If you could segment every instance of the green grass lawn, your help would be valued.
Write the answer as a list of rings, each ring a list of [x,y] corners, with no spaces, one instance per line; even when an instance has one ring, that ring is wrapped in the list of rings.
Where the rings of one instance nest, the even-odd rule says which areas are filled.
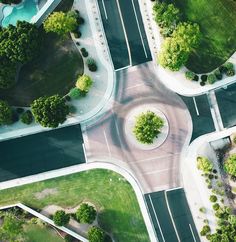
[[[107,170],[97,169],[94,170],[83,172],[58,178],[35,183],[5,190],[0,191],[0,205],[13,204],[11,203],[21,202],[34,208],[41,209],[47,205],[54,204],[64,207],[75,207],[83,201],[90,201],[100,210],[98,218],[99,223],[104,230],[112,234],[116,241],[125,242],[147,242],[149,239],[146,229],[135,194],[131,186],[124,178],[117,174]],[[56,188],[58,192],[57,194],[49,195],[41,199],[35,198],[35,193],[42,191],[47,188]]]
[[[27,238],[26,242],[63,242],[64,240],[53,230],[49,228],[43,227],[38,226],[40,225],[27,225],[25,228],[25,237]]]
[[[0,90],[0,98],[8,101],[11,105],[20,106],[29,106],[33,100],[43,96],[48,96],[56,94],[64,95],[68,93],[71,88],[74,87],[78,74],[83,74],[83,69],[84,67],[83,60],[79,52],[69,36],[63,40],[58,36],[52,33],[46,34],[42,30],[43,39],[44,39],[40,55],[34,60],[28,63],[21,68],[17,84],[12,88],[8,90]],[[62,2],[56,10],[70,10],[73,1],[67,0]]]
[[[183,19],[198,23],[200,27],[202,34],[202,39],[200,45],[196,50],[191,56],[186,66],[197,73],[201,73],[208,72],[216,68],[227,60],[236,50],[236,6],[236,2],[232,0],[166,0],[169,2],[173,2],[181,11],[183,15]]]

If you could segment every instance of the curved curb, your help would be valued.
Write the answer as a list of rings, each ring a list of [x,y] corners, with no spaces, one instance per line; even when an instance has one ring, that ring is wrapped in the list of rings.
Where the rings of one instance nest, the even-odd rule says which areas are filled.
[[[0,190],[2,190],[14,187],[42,181],[54,178],[68,175],[84,171],[95,169],[106,169],[111,170],[123,176],[131,185],[136,195],[140,208],[151,242],[156,242],[158,241],[155,235],[154,228],[150,216],[148,212],[147,205],[144,198],[141,186],[138,181],[132,173],[126,169],[112,163],[107,162],[103,162],[95,160],[85,164],[77,165],[52,171],[42,173],[35,175],[29,176],[8,181],[0,183]]]

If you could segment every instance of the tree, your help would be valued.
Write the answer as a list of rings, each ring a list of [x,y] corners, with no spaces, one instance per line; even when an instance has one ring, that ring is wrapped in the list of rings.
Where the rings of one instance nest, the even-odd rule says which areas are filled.
[[[76,87],[82,91],[88,92],[92,85],[93,85],[93,81],[91,77],[85,74],[84,74],[78,78],[76,83]]]
[[[230,155],[228,159],[225,161],[224,166],[225,171],[229,174],[233,176],[236,176],[236,154],[231,154],[233,155]]]
[[[11,61],[6,58],[3,57],[2,59],[0,56],[0,88],[3,89],[7,89],[11,87],[15,83],[16,69],[16,64],[11,62]]]
[[[99,228],[94,226],[90,228],[88,232],[88,236],[89,242],[104,242],[105,240],[105,233]]]
[[[28,125],[32,123],[33,119],[33,116],[30,110],[28,110],[22,114],[20,118],[21,122],[25,123],[23,124],[28,124]]]
[[[153,7],[154,14],[155,16],[155,20],[160,26],[161,27],[165,27],[169,28],[174,25],[179,21],[180,17],[180,12],[178,8],[177,8],[172,4],[167,4],[164,2],[160,3],[156,3]]]
[[[0,56],[8,59],[14,63],[19,63],[17,62],[23,63],[27,62],[33,59],[38,54],[40,49],[41,39],[38,28],[33,24],[31,24],[25,21],[18,21],[16,26],[10,25],[6,28],[3,28],[0,32]]]
[[[70,215],[65,213],[66,212],[62,210],[58,210],[58,212],[57,210],[53,216],[53,219],[54,223],[58,226],[64,226],[68,224],[70,219]]]
[[[32,112],[36,122],[40,124],[44,127],[49,127],[54,128],[58,127],[58,125],[63,123],[66,119],[66,117],[69,113],[69,108],[66,104],[66,101],[58,95],[53,95],[55,96],[45,97],[41,97],[38,99],[33,101],[31,105]]]
[[[71,32],[73,32],[76,28],[78,24],[77,25],[77,21],[76,16],[70,13],[66,13],[59,11],[61,12],[53,12],[45,21],[43,25],[46,32],[53,32],[59,35],[64,36],[68,33]]]
[[[96,216],[96,211],[94,207],[87,204],[88,203],[83,203],[79,208],[76,213],[76,217],[79,222],[84,223],[88,223],[90,224],[95,220]]]
[[[152,144],[154,139],[157,137],[160,132],[160,130],[164,125],[164,121],[153,112],[152,111],[148,111],[145,113],[143,113],[137,117],[136,118],[135,126],[134,127],[133,132],[135,135],[137,140],[142,143],[145,144]]]
[[[189,55],[188,53],[181,49],[181,46],[172,38],[166,38],[162,45],[161,50],[158,56],[158,61],[160,65],[171,70],[172,71],[177,71],[187,62]]]
[[[208,173],[212,171],[213,167],[213,165],[209,159],[205,157],[197,157],[197,168],[205,173]]]
[[[2,241],[9,241],[11,242],[20,241],[23,235],[22,233],[23,229],[23,222],[20,220],[19,220],[13,215],[9,213],[7,213],[4,217],[2,226],[0,228],[0,238],[4,240]]]
[[[189,53],[190,52],[195,48],[198,47],[200,39],[200,29],[198,24],[194,23],[193,23],[182,22],[178,24],[172,35],[172,38],[178,43],[182,50],[183,50]]]
[[[12,123],[13,113],[12,109],[11,108],[6,101],[0,100],[0,125],[3,125]]]

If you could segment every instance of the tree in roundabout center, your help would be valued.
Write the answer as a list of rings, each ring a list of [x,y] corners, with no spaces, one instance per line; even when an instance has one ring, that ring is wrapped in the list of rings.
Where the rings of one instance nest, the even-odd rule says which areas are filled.
[[[62,210],[58,210],[53,216],[53,220],[56,225],[60,226],[64,226],[68,224],[70,219],[70,215],[65,213],[66,212]]]
[[[76,213],[76,219],[81,223],[86,223],[90,224],[95,220],[96,216],[96,211],[94,207],[87,204],[88,203],[83,203],[83,205],[82,203]]]
[[[41,40],[41,36],[37,27],[33,24],[31,24],[25,21],[18,21],[16,26],[10,25],[6,28],[3,28],[0,32],[0,56],[8,59],[14,63],[24,63],[29,61],[36,57],[40,50]]]
[[[0,100],[0,125],[10,124],[12,123],[13,113],[13,112],[11,108],[6,101]]]
[[[88,236],[89,242],[104,242],[105,240],[105,234],[103,230],[97,227],[94,226],[90,228],[88,232]]]
[[[160,133],[160,129],[164,126],[164,122],[163,119],[158,116],[153,112],[152,111],[148,111],[145,113],[143,113],[136,117],[136,120],[133,132],[135,134],[136,138],[140,143],[147,144],[152,144],[155,138],[157,138],[158,134]]]
[[[66,104],[66,101],[58,95],[53,95],[55,96],[45,97],[41,97],[38,99],[34,100],[32,104],[31,105],[32,112],[36,122],[37,122],[44,127],[56,128],[58,125],[63,123],[66,119],[66,117],[69,113],[69,108]]]
[[[78,25],[76,16],[75,14],[71,14],[71,12],[65,13],[61,11],[59,12],[55,12],[50,15],[45,21],[43,25],[46,32],[53,32],[61,36],[65,36],[67,33],[72,32],[76,29],[77,25]]]
[[[236,154],[232,154],[225,162],[224,164],[224,168],[227,173],[233,176],[236,176]]]

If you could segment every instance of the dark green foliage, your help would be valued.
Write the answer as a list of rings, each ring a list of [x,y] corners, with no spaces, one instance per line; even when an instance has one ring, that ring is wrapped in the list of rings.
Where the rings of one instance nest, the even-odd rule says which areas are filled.
[[[88,236],[89,242],[104,242],[105,240],[105,234],[102,229],[101,229],[97,227],[94,226],[90,228],[88,232]]]
[[[210,227],[208,225],[204,225],[201,231],[200,230],[200,235],[202,236],[206,236],[209,232],[210,234]]]
[[[13,86],[15,82],[16,70],[16,64],[12,62],[8,59],[4,57],[0,58],[0,88],[3,89],[7,89]]]
[[[12,109],[11,108],[8,104],[8,103],[2,100],[0,100],[0,125],[10,124],[12,123],[13,113]]]
[[[6,4],[18,4],[22,2],[22,0],[0,0],[1,3]]]
[[[194,81],[198,82],[199,78],[199,76],[195,74],[193,80]]]
[[[97,65],[94,59],[92,58],[88,58],[86,61],[86,63],[90,71],[95,72],[97,69]]]
[[[67,234],[64,238],[65,242],[73,242],[74,241],[74,237],[70,236],[72,235]]]
[[[209,76],[204,74],[202,75],[201,76],[201,80],[204,82],[206,82],[208,77]]]
[[[7,28],[3,28],[0,32],[0,56],[4,57],[8,59],[14,63],[24,63],[29,61],[36,57],[40,50],[41,40],[41,36],[37,27],[36,26],[25,21],[18,21],[16,26],[10,25]]]
[[[58,125],[63,123],[66,119],[66,117],[69,113],[69,107],[66,105],[65,100],[58,95],[53,95],[55,96],[46,97],[42,97],[33,101],[31,105],[32,112],[34,117],[36,121],[44,127],[49,127],[54,128],[58,127]]]
[[[82,91],[76,87],[74,88],[72,88],[69,93],[68,96],[69,94],[70,98],[74,99],[78,99],[78,98],[86,96],[87,92],[83,91]]]
[[[209,199],[210,201],[214,203],[215,202],[217,201],[217,197],[215,195],[211,195]]]
[[[88,203],[83,203],[83,205],[82,203],[76,213],[76,219],[81,223],[86,223],[90,224],[95,220],[96,216],[96,211],[94,207],[87,204]]]
[[[22,114],[24,112],[24,108],[18,107],[17,109],[16,107],[16,111],[18,114]]]
[[[135,135],[137,140],[142,143],[145,144],[152,144],[155,138],[157,138],[158,134],[160,133],[160,129],[164,126],[164,121],[152,111],[148,111],[144,113],[143,113],[136,117],[136,120],[133,132]]]
[[[221,206],[217,203],[214,203],[216,204],[213,204],[213,208],[216,212],[220,207]]]
[[[85,48],[81,48],[81,53],[83,57],[87,57],[89,55],[86,49]]]
[[[30,124],[31,124],[33,120],[33,116],[30,110],[27,110],[26,112],[22,114],[20,118],[21,122],[22,122],[29,125]]]
[[[68,224],[70,219],[70,218],[69,214],[66,214],[65,211],[61,210],[58,210],[53,216],[53,220],[56,225],[60,226],[64,226]]]

